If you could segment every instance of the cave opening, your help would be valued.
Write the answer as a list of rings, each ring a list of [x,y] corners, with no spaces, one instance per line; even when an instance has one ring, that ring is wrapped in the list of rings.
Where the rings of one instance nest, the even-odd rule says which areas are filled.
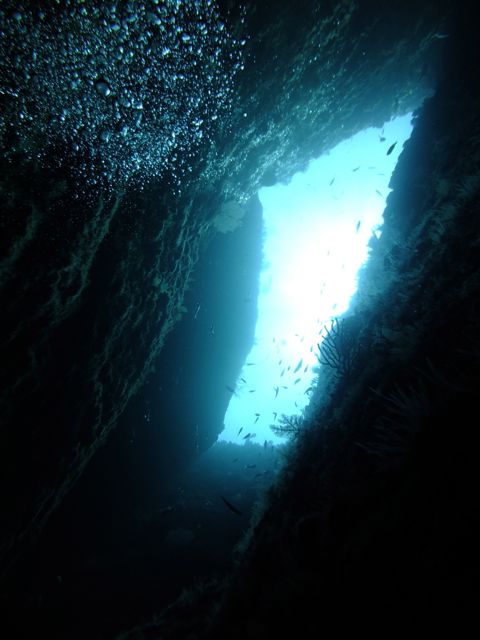
[[[310,392],[319,373],[318,362],[319,345],[331,320],[345,313],[357,288],[357,273],[367,259],[372,235],[380,236],[390,179],[404,144],[410,136],[413,128],[411,112],[391,119],[380,128],[369,128],[340,143],[328,153],[312,161],[305,172],[295,174],[288,184],[279,184],[261,189],[259,195],[263,210],[263,262],[259,280],[258,311],[254,343],[238,377],[225,415],[224,428],[218,439],[238,444],[261,443],[282,444],[287,439],[279,434],[278,427],[285,417],[301,416],[309,401]]]

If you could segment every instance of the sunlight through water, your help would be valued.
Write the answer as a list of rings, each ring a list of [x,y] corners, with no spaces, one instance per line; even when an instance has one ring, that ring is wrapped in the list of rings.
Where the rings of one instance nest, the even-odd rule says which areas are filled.
[[[411,114],[390,120],[382,129],[370,128],[341,143],[327,154],[311,162],[306,172],[296,174],[289,183],[261,189],[259,196],[262,203],[265,235],[254,345],[237,380],[224,420],[225,428],[218,439],[239,443],[271,441],[275,444],[285,441],[276,436],[270,428],[283,415],[298,415],[309,402],[308,391],[314,378],[321,330],[335,317],[345,312],[356,289],[357,272],[368,257],[368,242],[373,234],[380,235],[390,178],[401,151],[412,130]]]

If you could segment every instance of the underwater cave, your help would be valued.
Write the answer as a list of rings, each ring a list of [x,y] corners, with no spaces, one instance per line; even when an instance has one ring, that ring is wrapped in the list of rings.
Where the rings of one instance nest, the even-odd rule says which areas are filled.
[[[0,309],[0,423],[1,479],[0,576],[1,630],[5,636],[126,640],[261,639],[340,632],[354,625],[357,632],[427,624],[432,629],[475,622],[479,583],[476,419],[480,371],[480,60],[474,1],[336,1],[250,0],[111,0],[65,0],[55,3],[5,0],[0,7]]]

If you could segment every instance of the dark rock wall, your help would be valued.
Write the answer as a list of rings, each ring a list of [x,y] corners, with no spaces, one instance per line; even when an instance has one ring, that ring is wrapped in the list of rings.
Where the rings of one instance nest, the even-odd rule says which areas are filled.
[[[257,198],[246,209],[243,226],[227,236],[213,239],[206,248],[184,301],[189,310],[173,328],[160,359],[148,382],[130,402],[104,447],[99,449],[85,471],[47,523],[33,549],[16,562],[14,576],[9,580],[7,601],[19,634],[40,628],[60,637],[81,638],[95,630],[106,636],[158,611],[159,602],[170,602],[194,577],[229,568],[231,550],[245,521],[232,519],[217,495],[221,492],[246,491],[249,512],[257,487],[250,477],[240,481],[230,478],[231,488],[224,487],[227,470],[231,473],[231,461],[239,451],[224,452],[218,446],[205,456],[223,425],[223,418],[230,396],[225,383],[236,379],[240,365],[252,342],[256,316],[256,293],[261,252],[261,207]],[[178,547],[168,542],[177,530],[195,536],[195,544]],[[194,462],[198,468],[191,477],[183,471]],[[245,474],[244,465],[253,459],[235,465],[239,474]]]

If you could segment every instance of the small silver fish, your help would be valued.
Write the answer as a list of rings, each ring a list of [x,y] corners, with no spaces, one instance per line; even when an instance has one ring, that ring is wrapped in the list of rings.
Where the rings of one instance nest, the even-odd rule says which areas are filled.
[[[387,156],[391,154],[393,151],[397,143],[397,141],[391,145],[387,151]]]
[[[231,511],[237,515],[242,515],[242,512],[231,503],[222,496],[220,496],[223,501],[225,504]]]
[[[293,373],[296,373],[301,367],[303,363],[303,358],[301,359],[300,360],[297,365],[293,371]]]

